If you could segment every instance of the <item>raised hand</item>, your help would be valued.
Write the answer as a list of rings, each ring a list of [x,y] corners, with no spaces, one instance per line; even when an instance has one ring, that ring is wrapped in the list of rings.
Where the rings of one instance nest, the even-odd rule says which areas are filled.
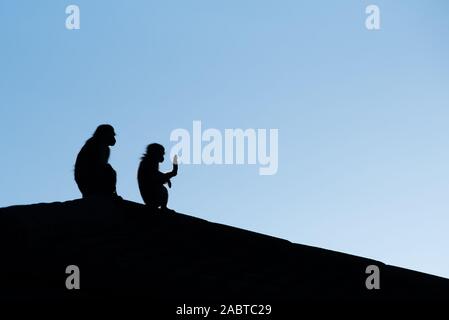
[[[176,154],[173,159],[173,168],[172,172],[175,176],[177,174],[178,170],[178,158]]]

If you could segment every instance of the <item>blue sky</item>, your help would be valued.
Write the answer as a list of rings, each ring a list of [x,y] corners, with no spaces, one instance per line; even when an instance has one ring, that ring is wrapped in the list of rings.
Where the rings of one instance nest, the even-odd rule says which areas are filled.
[[[449,220],[449,59],[449,4],[445,1],[235,1],[108,1],[22,1],[2,0],[0,4],[0,131],[0,206],[69,200],[80,196],[73,179],[73,166],[76,154],[99,123],[110,123],[115,126],[118,136],[110,161],[118,173],[118,191],[124,198],[141,202],[136,181],[136,172],[140,156],[149,142],[159,142],[171,149],[170,134],[176,128],[192,129],[192,121],[200,120],[204,128],[279,128],[279,170],[275,176],[259,176],[257,165],[182,165],[170,191],[170,207],[186,214],[283,238],[296,242],[378,259],[387,263],[449,277],[448,234]],[[381,30],[369,31],[365,28],[365,7],[370,4],[379,5],[381,17]],[[71,4],[79,5],[81,13],[81,30],[65,29],[65,7]],[[167,160],[162,169],[171,169]]]

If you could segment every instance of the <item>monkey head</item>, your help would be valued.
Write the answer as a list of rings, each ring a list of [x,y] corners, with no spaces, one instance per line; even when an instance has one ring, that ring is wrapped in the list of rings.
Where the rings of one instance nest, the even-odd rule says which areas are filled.
[[[109,146],[114,146],[116,142],[116,138],[115,137],[116,135],[114,129],[111,125],[107,124],[103,124],[99,126],[98,126],[93,136],[96,140],[100,141],[103,144]]]

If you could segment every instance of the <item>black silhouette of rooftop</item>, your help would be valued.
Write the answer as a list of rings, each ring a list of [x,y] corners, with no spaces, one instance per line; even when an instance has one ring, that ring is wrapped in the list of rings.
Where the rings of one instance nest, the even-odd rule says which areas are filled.
[[[0,300],[4,301],[91,300],[117,299],[121,301],[144,299],[167,301],[207,301],[220,303],[224,301],[283,301],[297,302],[306,301],[384,301],[448,299],[449,280],[443,278],[388,265],[378,261],[304,245],[236,228],[210,222],[183,214],[156,214],[143,205],[125,200],[96,199],[83,199],[64,202],[7,207],[0,209],[0,233],[2,248]],[[65,268],[69,265],[76,265],[81,269],[81,290],[67,290],[65,286]],[[368,275],[364,272],[369,264],[380,267],[380,290],[368,290],[364,284]]]

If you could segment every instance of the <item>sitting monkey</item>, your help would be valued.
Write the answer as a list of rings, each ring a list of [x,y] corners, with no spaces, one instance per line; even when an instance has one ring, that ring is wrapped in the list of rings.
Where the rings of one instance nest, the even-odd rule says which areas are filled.
[[[173,160],[173,171],[166,173],[159,172],[159,163],[164,161],[165,150],[163,146],[156,143],[154,143],[147,146],[146,152],[141,159],[138,171],[138,182],[141,195],[146,205],[153,209],[161,208],[160,209],[165,212],[174,211],[167,208],[168,198],[168,192],[164,185],[167,184],[171,189],[171,178],[177,175],[178,167],[176,155]]]
[[[110,150],[109,146],[113,146],[116,142],[114,129],[111,125],[103,124],[98,126],[92,137],[88,139],[78,154],[75,165],[75,180],[84,198],[94,196],[116,196],[116,172],[108,162],[110,154]]]

